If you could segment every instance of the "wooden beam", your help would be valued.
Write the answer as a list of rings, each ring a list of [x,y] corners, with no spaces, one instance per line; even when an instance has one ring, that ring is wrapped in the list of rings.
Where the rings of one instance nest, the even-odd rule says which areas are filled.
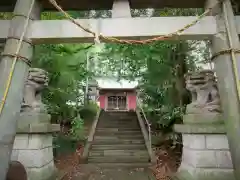
[[[98,32],[107,37],[127,38],[128,39],[134,38],[135,39],[157,37],[155,36],[165,35],[173,32],[179,29],[192,22],[197,17],[189,16],[184,17],[163,17],[141,18],[132,18],[88,19],[82,19],[76,20],[85,27],[91,28],[94,32]],[[93,38],[91,34],[85,32],[75,25],[67,20],[39,20],[32,23],[28,36],[32,39],[33,42],[37,44],[42,43],[70,43],[89,42],[93,42]],[[214,16],[209,16],[204,18],[198,23],[181,34],[177,39],[194,40],[199,40],[208,39],[212,37],[217,31],[216,21]],[[0,23],[0,40],[5,39],[11,22],[3,19]],[[238,17],[238,21],[240,21],[240,17]],[[240,27],[238,31],[239,33]]]

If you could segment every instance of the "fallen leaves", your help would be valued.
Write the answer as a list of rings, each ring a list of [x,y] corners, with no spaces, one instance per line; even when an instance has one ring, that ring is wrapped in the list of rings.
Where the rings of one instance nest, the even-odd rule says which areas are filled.
[[[81,172],[80,169],[79,165],[79,161],[83,151],[83,146],[79,146],[76,150],[75,152],[69,154],[63,155],[60,156],[55,159],[55,164],[58,170],[63,171],[67,171],[66,175],[64,176],[63,180],[69,180],[73,179],[73,177],[77,174],[79,174],[76,172]]]
[[[157,162],[155,166],[151,167],[151,169],[157,180],[170,180],[171,175],[175,172],[176,172],[180,164],[181,156],[181,150],[180,152],[181,147],[179,148],[174,148],[164,145],[162,146],[154,149],[157,158]],[[83,151],[83,147],[79,146],[74,153],[69,153],[71,154],[64,155],[57,157],[55,161],[56,167],[60,170],[66,170],[67,168],[67,173],[62,180],[71,180],[82,179],[78,177],[82,177],[91,172],[88,172],[79,165],[79,160],[81,156]],[[134,170],[139,171],[144,171],[144,168],[137,168]],[[101,175],[104,176],[104,174]]]
[[[157,158],[157,162],[155,166],[151,167],[151,169],[157,180],[169,180],[171,179],[171,175],[176,172],[180,164],[181,154],[178,149],[174,149],[167,147],[162,146],[162,147],[157,148],[154,150]]]

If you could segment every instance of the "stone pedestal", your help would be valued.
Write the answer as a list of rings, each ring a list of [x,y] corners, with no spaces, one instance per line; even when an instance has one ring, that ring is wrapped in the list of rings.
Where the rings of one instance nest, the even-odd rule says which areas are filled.
[[[18,121],[17,134],[15,138],[12,154],[11,161],[18,161],[23,164],[27,172],[28,180],[49,180],[53,179],[56,174],[56,169],[54,165],[53,156],[52,137],[52,133],[60,130],[60,126],[56,124],[50,124],[50,116],[46,114],[34,113],[22,113]]]
[[[182,133],[183,141],[183,149],[182,162],[177,174],[176,175],[176,179],[183,180],[235,180],[233,172],[233,167],[231,157],[229,150],[228,140],[225,131],[224,125],[216,125],[206,124],[208,125],[200,124],[189,124],[181,125],[179,124],[174,127],[176,132]]]
[[[211,113],[204,112],[200,113],[192,114],[187,114],[183,116],[183,120],[184,124],[222,124],[224,121],[221,113]]]

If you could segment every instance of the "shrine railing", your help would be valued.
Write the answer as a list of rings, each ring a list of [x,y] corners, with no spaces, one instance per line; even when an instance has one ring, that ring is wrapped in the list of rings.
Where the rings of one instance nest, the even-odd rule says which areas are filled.
[[[140,110],[137,110],[137,112],[138,118],[139,118],[144,121],[143,124],[144,122],[144,126],[147,131],[147,141],[145,140],[146,141],[146,145],[148,149],[149,154],[151,158],[151,162],[153,160],[152,147],[151,129],[151,122],[150,124],[143,109],[141,103],[139,99],[137,97],[137,108]],[[143,132],[143,135],[144,133],[146,137],[146,133]],[[141,122],[140,125],[141,127]]]

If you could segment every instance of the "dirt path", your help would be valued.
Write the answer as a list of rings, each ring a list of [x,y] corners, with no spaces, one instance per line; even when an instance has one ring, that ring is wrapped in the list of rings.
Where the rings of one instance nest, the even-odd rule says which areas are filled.
[[[81,149],[80,149],[74,153],[69,154],[64,156],[58,157],[55,162],[58,169],[60,170],[64,169],[69,168],[68,172],[62,180],[129,180],[169,180],[172,173],[176,172],[177,169],[180,163],[180,159],[181,155],[179,151],[174,150],[168,147],[167,148],[163,146],[156,149],[157,162],[156,166],[151,167],[151,170],[146,171],[140,168],[136,169],[126,170],[118,168],[112,169],[103,169],[79,164],[79,159],[81,155]],[[152,169],[153,175],[154,173],[155,178],[150,179],[149,173]]]
[[[72,176],[72,180],[156,180],[150,175],[150,171],[142,168],[133,169],[121,168],[116,167],[108,168],[103,168],[95,167],[87,165],[82,165],[81,170],[82,173],[74,174],[77,176],[73,177]]]

